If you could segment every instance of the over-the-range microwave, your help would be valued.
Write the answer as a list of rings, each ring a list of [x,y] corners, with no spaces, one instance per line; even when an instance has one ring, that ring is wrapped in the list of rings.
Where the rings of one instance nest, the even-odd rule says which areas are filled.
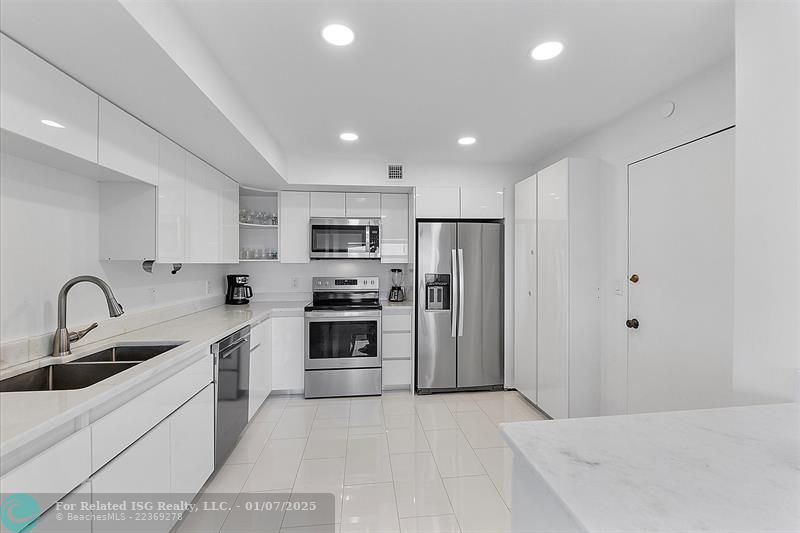
[[[380,218],[310,218],[310,224],[309,255],[310,259],[380,259]]]

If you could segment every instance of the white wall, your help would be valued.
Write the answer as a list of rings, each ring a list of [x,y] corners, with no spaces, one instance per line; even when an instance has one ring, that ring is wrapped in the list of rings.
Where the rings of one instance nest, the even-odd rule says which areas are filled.
[[[0,152],[0,341],[5,342],[55,331],[56,325],[58,291],[65,281],[77,275],[87,274],[99,276],[110,283],[118,300],[128,312],[135,312],[215,294],[222,294],[224,266],[187,265],[176,275],[170,275],[167,265],[156,265],[153,275],[145,273],[137,262],[114,263],[98,261],[99,186],[98,182]],[[97,287],[82,283],[69,293],[68,326],[73,327],[108,318],[105,301]]]
[[[624,324],[627,314],[627,165],[641,158],[731,125],[735,122],[735,83],[734,64],[732,56],[710,69],[688,79],[599,129],[552,154],[535,165],[530,171],[541,169],[565,157],[592,157],[601,159],[611,165],[611,178],[604,190],[604,235],[603,242],[604,258],[601,295],[603,309],[602,342],[602,384],[601,411],[605,414],[618,414],[627,412],[627,330]],[[662,105],[670,101],[676,104],[674,115],[666,119],[661,116]],[[622,288],[622,295],[614,295],[617,288]]]
[[[734,355],[734,388],[754,401],[792,400],[795,376],[800,366],[800,218],[798,211],[800,200],[800,3],[791,1],[754,0],[736,2],[736,111],[737,119],[736,152]]]

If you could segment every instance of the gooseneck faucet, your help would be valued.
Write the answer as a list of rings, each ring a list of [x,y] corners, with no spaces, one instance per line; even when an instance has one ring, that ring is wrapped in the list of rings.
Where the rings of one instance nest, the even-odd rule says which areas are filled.
[[[66,323],[67,295],[71,288],[77,284],[83,282],[88,282],[97,285],[103,292],[108,306],[109,316],[113,318],[121,315],[125,312],[122,307],[118,302],[113,294],[111,287],[103,280],[94,276],[78,276],[67,281],[60,290],[58,296],[58,326],[54,336],[52,356],[63,356],[71,354],[70,343],[78,340],[85,336],[87,333],[99,325],[94,323],[85,329],[75,332],[69,332]]]

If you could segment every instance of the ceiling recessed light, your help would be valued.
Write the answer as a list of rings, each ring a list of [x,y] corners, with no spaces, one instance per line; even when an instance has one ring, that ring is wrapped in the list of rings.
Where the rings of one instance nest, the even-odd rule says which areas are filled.
[[[476,141],[476,137],[467,136],[458,139],[458,144],[463,146],[474,145]]]
[[[359,136],[355,133],[351,132],[344,132],[339,135],[339,137],[341,140],[350,142],[358,140]]]
[[[47,119],[43,119],[42,121],[41,119],[41,123],[48,126],[56,128],[60,128],[62,129],[66,127],[59,123],[52,120]]]
[[[530,54],[532,59],[539,61],[552,59],[559,55],[563,50],[564,47],[562,43],[557,41],[551,41],[540,44],[534,48],[532,50]]]
[[[332,24],[324,27],[322,33],[323,38],[329,43],[336,46],[345,46],[351,44],[354,39],[354,32],[347,26],[339,24]]]

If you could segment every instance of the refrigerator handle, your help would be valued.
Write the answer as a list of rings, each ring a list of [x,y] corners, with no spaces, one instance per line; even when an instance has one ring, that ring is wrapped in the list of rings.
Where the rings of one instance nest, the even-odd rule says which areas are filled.
[[[464,295],[464,262],[463,249],[458,248],[458,253],[458,297],[458,336],[463,336],[464,330],[464,313],[463,309]]]
[[[450,307],[451,315],[451,337],[457,337],[457,320],[459,312],[460,304],[458,292],[454,286],[458,284],[457,280],[458,272],[458,262],[456,249],[451,249],[451,286],[450,291],[451,303]]]

